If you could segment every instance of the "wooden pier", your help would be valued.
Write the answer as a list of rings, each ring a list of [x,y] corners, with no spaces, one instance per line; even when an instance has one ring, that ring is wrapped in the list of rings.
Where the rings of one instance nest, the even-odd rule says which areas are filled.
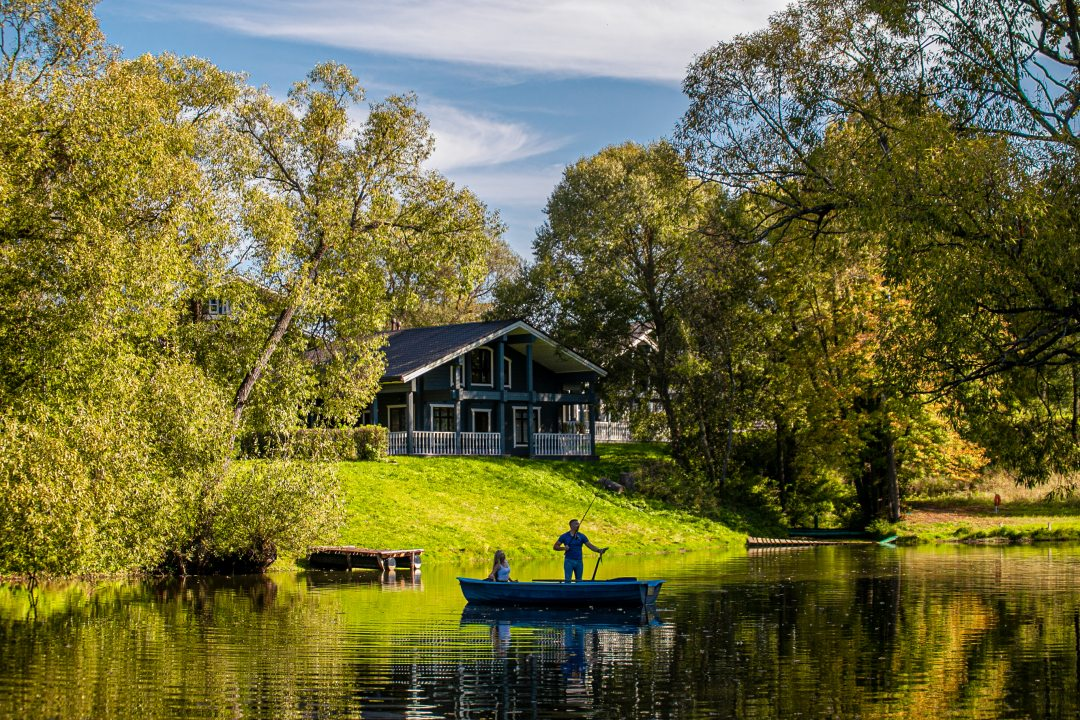
[[[749,548],[772,547],[799,547],[840,544],[838,541],[827,541],[796,538],[774,538],[748,537],[745,544]]]
[[[359,569],[375,569],[385,572],[399,568],[414,571],[420,571],[422,549],[388,550],[361,548],[353,546],[317,546],[309,548],[308,562],[313,568],[346,570]],[[405,563],[399,562],[404,559]]]

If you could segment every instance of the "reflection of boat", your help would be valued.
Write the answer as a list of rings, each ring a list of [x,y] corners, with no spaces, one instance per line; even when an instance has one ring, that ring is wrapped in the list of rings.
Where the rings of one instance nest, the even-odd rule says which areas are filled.
[[[633,633],[647,627],[663,624],[656,616],[655,608],[649,605],[635,608],[566,608],[504,607],[468,604],[462,610],[461,625],[485,625],[495,627],[522,627],[535,628],[575,626],[584,629]]]
[[[639,580],[631,578],[600,581],[584,581],[568,583],[560,581],[500,582],[458,577],[462,592],[469,603],[500,605],[530,605],[552,607],[570,607],[583,608],[595,606],[620,607],[639,607],[655,603],[664,580]]]

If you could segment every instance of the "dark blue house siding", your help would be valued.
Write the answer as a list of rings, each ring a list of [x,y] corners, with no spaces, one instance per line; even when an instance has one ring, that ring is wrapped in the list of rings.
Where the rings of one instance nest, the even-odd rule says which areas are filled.
[[[500,433],[502,454],[533,455],[537,439],[532,433],[559,433],[564,405],[595,405],[595,384],[604,372],[518,320],[400,331],[388,335],[388,367],[383,386],[371,408],[372,420],[397,432],[408,432],[410,444],[416,434],[436,430],[432,409],[442,405],[442,430],[455,432],[455,447],[461,448],[461,434],[478,432]],[[491,351],[490,383],[474,383],[472,362],[479,347]],[[499,356],[509,361],[509,383],[500,377]],[[524,444],[515,444],[515,413],[525,413],[516,439]]]

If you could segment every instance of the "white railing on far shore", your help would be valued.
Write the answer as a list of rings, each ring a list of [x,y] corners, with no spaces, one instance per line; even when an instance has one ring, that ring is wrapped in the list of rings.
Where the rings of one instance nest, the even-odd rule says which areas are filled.
[[[588,434],[570,433],[534,433],[533,454],[539,456],[589,456],[592,452],[591,438]]]
[[[601,443],[610,443],[631,442],[632,440],[629,421],[596,421],[595,426],[596,442]]]
[[[500,433],[460,433],[460,448],[455,441],[455,432],[414,431],[412,455],[439,455],[500,456],[503,451]],[[534,433],[533,454],[537,456],[590,456],[593,450],[590,435],[577,433]],[[388,455],[408,455],[408,432],[389,432]]]

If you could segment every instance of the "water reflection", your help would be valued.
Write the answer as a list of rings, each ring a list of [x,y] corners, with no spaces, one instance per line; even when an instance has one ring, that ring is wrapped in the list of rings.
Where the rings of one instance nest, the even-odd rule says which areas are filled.
[[[243,578],[200,578],[139,583],[67,584],[41,588],[34,615],[25,591],[0,585],[0,718],[193,717],[290,718],[400,717],[724,718],[829,717],[893,718],[1076,717],[1080,711],[1080,597],[1077,592],[1080,549],[1042,548],[849,549],[841,548],[718,556],[705,554],[626,560],[619,573],[669,577],[658,611],[504,609],[465,605],[454,577],[471,569],[428,564],[422,581],[416,573],[310,572]]]

